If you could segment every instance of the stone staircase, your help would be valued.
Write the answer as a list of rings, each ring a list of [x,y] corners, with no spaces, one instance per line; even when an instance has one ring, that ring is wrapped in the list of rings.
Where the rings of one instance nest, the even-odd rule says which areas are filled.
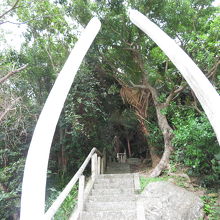
[[[96,180],[93,188],[91,192],[85,205],[84,210],[81,217],[81,220],[114,220],[132,220],[136,219],[136,197],[134,187],[134,174],[105,174],[99,176]]]
[[[110,162],[112,163],[109,163],[105,172],[107,174],[115,174],[130,173],[130,165],[126,163]]]
[[[137,181],[137,174],[123,173],[129,171],[129,165],[127,164],[112,163],[107,169],[106,173],[115,173],[113,174],[103,174],[98,176],[90,193],[86,202],[82,213],[79,220],[134,220],[138,219],[137,208],[137,197],[136,190],[139,187]]]

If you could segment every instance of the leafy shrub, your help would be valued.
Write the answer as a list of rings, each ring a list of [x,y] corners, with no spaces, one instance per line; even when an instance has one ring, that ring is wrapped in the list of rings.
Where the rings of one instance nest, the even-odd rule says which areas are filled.
[[[22,176],[24,167],[24,159],[22,158],[15,162],[11,163],[7,166],[2,168],[0,168],[0,210],[4,210],[5,211],[0,213],[0,219],[4,220],[5,219],[11,219],[12,215],[13,216],[19,217],[20,200]]]
[[[220,158],[218,158],[219,147],[217,142],[216,137],[208,120],[205,115],[197,116],[193,111],[189,111],[184,114],[180,114],[180,112],[176,112],[174,117],[172,118],[172,122],[175,127],[174,132],[175,136],[173,142],[175,148],[175,152],[172,159],[176,161],[182,163],[189,168],[189,174],[203,175],[204,179],[204,184],[207,185],[211,184],[219,180],[220,174]]]
[[[205,195],[200,198],[203,200],[204,205],[203,209],[206,216],[208,216],[208,219],[213,220],[217,220],[219,219],[219,215],[220,213],[218,207],[216,206],[217,196],[219,194],[212,194],[208,195]]]
[[[55,220],[63,219],[64,220],[68,220],[77,202],[78,187],[79,186],[75,185],[69,194],[64,201],[61,206],[57,211],[54,217]],[[55,189],[55,188],[51,188],[48,190],[49,194],[50,194],[46,204],[46,208],[48,209],[53,203],[56,199],[60,193],[60,192]]]

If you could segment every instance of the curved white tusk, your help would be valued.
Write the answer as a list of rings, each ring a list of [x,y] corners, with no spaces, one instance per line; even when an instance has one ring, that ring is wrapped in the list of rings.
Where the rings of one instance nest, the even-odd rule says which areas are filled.
[[[131,21],[151,38],[164,52],[170,59],[181,73],[190,86],[194,92],[205,112],[216,134],[219,143],[220,145],[220,96],[206,77],[202,72],[187,54],[165,33],[156,25],[152,22],[145,16],[136,10],[129,10],[129,16]]]
[[[21,203],[21,211],[20,220],[43,219],[45,204],[45,195],[46,185],[47,169],[50,150],[51,145],[57,123],[65,101],[74,79],[76,73],[84,57],[93,41],[100,29],[101,25],[100,21],[96,18],[93,18],[86,27],[71,53],[70,54],[63,68],[59,74],[49,95],[44,106],[37,123],[32,139],[29,149],[26,161],[23,180]]]

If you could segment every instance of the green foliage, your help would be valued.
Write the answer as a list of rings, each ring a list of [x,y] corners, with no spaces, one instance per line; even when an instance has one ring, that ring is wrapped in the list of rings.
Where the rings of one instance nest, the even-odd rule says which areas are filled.
[[[77,203],[78,187],[79,186],[75,185],[64,201],[61,206],[56,213],[54,217],[55,220],[64,219],[64,220],[68,220],[73,211],[76,204]],[[50,188],[48,189],[49,195],[46,205],[46,209],[48,209],[53,203],[56,199],[56,197],[61,193],[54,188]]]
[[[174,133],[175,137],[173,141],[175,147],[174,160],[182,163],[188,167],[191,174],[203,175],[205,176],[204,183],[205,185],[216,183],[219,179],[220,172],[219,171],[219,164],[215,156],[219,151],[219,147],[215,135],[207,118],[203,115],[197,117],[193,111],[183,112],[176,112],[172,120],[173,124],[175,127]]]
[[[5,211],[0,213],[0,218],[3,220],[10,219],[11,213],[14,213],[17,217],[18,219],[17,213],[19,213],[20,203],[21,186],[23,170],[24,168],[24,159],[22,158],[14,162],[12,162],[5,167],[0,168],[0,209]]]
[[[35,108],[28,92],[28,86],[26,82],[21,80],[19,73],[11,77],[0,86],[0,114],[6,112],[6,113],[0,122],[0,155],[1,153],[0,162],[0,209],[5,211],[0,212],[0,219],[10,219],[13,213],[14,218],[19,218],[21,187],[26,152],[28,148],[36,119],[36,113],[38,108]],[[3,73],[4,75],[23,64],[19,64],[19,55],[16,51],[10,50],[4,53],[4,57],[1,64],[2,69],[4,69]]]
[[[161,132],[159,128],[157,123],[155,122],[150,122],[152,123],[146,122],[144,123],[147,123],[149,130],[149,136],[147,138],[148,142],[153,146],[157,146],[157,154],[160,155],[163,150],[163,137]]]
[[[203,201],[204,205],[203,209],[206,215],[207,217],[208,215],[208,219],[213,220],[218,220],[219,218],[220,211],[217,207],[216,205],[217,197],[218,194],[207,194],[209,195],[205,195],[201,197]]]

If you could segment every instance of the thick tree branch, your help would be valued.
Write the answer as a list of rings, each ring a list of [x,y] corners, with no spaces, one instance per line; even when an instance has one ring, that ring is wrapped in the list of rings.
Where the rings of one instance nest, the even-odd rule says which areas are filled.
[[[23,66],[18,69],[15,70],[10,72],[6,75],[4,77],[0,78],[0,84],[2,84],[4,82],[10,77],[16,73],[17,73],[25,69],[28,65],[29,64],[27,64]]]
[[[146,80],[146,71],[144,67],[144,63],[140,54],[137,49],[136,51],[135,49],[136,54],[136,58],[138,62],[140,68],[143,73],[145,83],[144,81],[144,84],[146,85],[134,85],[133,83],[133,86],[141,88],[142,86],[142,89],[148,89],[152,90],[152,86],[148,83],[148,80]],[[175,90],[171,92],[167,98],[165,103],[160,103],[164,105],[164,107],[168,106],[170,102],[171,102],[174,97],[175,96],[187,87],[187,84],[183,84],[181,85]],[[165,71],[167,71],[167,66],[168,62],[166,62],[166,67]]]
[[[191,93],[192,95],[194,100],[193,104],[193,108],[200,114],[204,114],[203,113],[198,107],[197,103],[197,99],[193,91],[191,89]]]
[[[0,25],[7,23],[16,25],[20,25],[28,23],[30,21],[23,22],[19,22],[5,21],[0,21]]]
[[[31,19],[23,22],[19,22],[5,21],[0,21],[0,25],[7,23],[14,24],[15,25],[19,25],[26,24],[33,21],[39,20],[39,22],[41,18],[50,18],[53,16],[48,15],[36,17],[33,19]]]
[[[149,86],[147,85],[138,85],[134,84],[131,80],[130,82],[131,86],[134,88],[147,89],[149,89]]]
[[[0,19],[4,17],[4,16],[10,12],[15,9],[18,4],[20,0],[16,0],[16,1],[12,7],[1,15],[0,14]]]
[[[170,102],[171,102],[175,95],[176,96],[178,94],[187,87],[187,84],[183,84],[181,85],[175,90],[170,93],[166,100],[165,105],[166,106],[168,106]]]
[[[139,51],[135,48],[127,47],[122,49],[130,51],[137,53]]]
[[[165,68],[165,72],[167,72],[168,68],[169,61],[167,60],[166,59]]]

